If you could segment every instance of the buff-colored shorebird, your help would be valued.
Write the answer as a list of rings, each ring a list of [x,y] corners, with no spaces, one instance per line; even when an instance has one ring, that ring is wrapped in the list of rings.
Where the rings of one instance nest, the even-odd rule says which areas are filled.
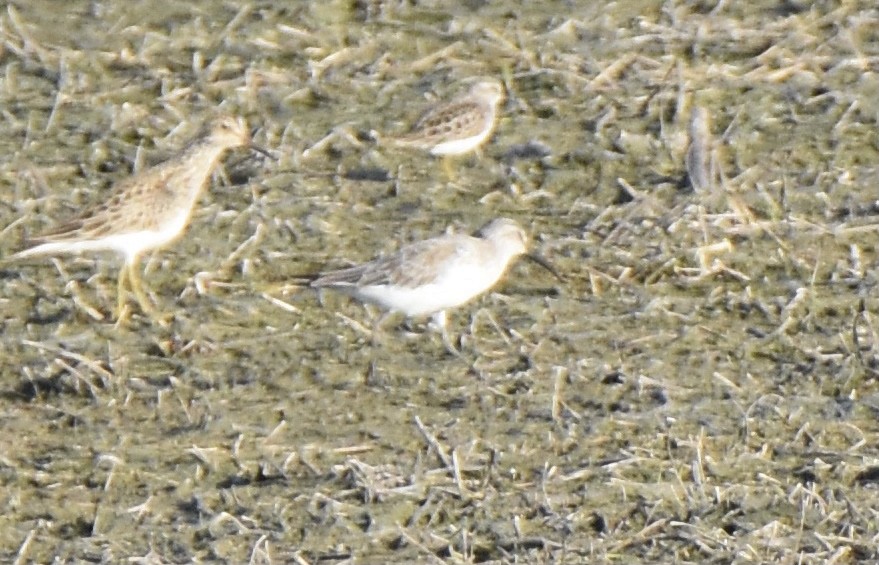
[[[64,223],[52,230],[27,242],[31,247],[13,255],[12,259],[59,253],[79,253],[99,251],[115,251],[124,257],[117,284],[117,319],[121,324],[126,314],[125,282],[129,280],[132,292],[144,312],[155,317],[156,312],[141,285],[139,271],[140,259],[144,253],[165,246],[181,235],[190,220],[194,205],[205,188],[212,172],[228,149],[250,145],[250,133],[243,118],[223,117],[212,124],[208,133],[195,141],[178,156],[118,182],[114,188],[114,194],[105,202],[87,211],[78,218]]]
[[[498,80],[486,79],[474,83],[467,92],[448,102],[442,103],[428,110],[415,124],[409,133],[391,139],[396,145],[424,150],[434,155],[444,157],[444,168],[450,179],[454,176],[451,167],[449,157],[465,154],[478,149],[490,138],[496,125],[499,104],[504,100],[504,88]]]
[[[478,237],[462,234],[448,234],[408,245],[391,255],[346,269],[323,273],[310,285],[318,289],[328,288],[346,293],[361,301],[377,305],[389,311],[402,313],[408,317],[431,315],[436,326],[441,330],[444,344],[453,353],[458,353],[448,336],[446,310],[466,303],[488,290],[498,282],[514,258],[525,255],[549,270],[558,277],[554,269],[538,256],[527,253],[527,237],[523,229],[511,219],[501,218],[489,223],[478,232]]]

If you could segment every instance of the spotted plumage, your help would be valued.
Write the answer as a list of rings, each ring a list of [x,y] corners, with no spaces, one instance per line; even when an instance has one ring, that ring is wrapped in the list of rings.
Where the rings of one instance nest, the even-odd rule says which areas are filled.
[[[429,110],[415,123],[410,132],[393,139],[397,145],[416,148],[428,151],[432,154],[446,156],[463,154],[476,149],[488,140],[494,129],[497,117],[497,109],[504,96],[503,86],[495,79],[478,81],[464,94],[447,103],[441,104]]]
[[[121,318],[124,305],[124,283],[126,278],[130,279],[132,289],[142,308],[149,313],[153,310],[140,285],[137,267],[141,256],[144,252],[164,246],[178,237],[188,223],[195,203],[207,184],[211,173],[227,150],[250,144],[250,135],[243,118],[225,117],[213,123],[208,133],[193,143],[178,156],[121,181],[114,186],[113,195],[104,202],[86,211],[77,218],[60,224],[53,229],[26,242],[31,247],[13,255],[14,260],[36,255],[101,251],[114,251],[124,256],[125,264],[121,269],[118,284],[118,314]]]

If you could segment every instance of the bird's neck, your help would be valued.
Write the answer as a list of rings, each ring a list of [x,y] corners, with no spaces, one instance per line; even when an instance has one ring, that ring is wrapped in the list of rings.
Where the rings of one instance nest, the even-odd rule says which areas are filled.
[[[519,252],[513,251],[511,247],[503,242],[491,242],[494,251],[489,255],[490,259],[487,259],[496,264],[499,269],[505,270],[509,265],[513,258],[517,256]]]
[[[190,183],[190,198],[196,198],[206,185],[210,175],[219,162],[224,153],[227,151],[228,147],[218,145],[209,141],[211,140],[205,140],[196,144],[189,149],[185,167],[190,171],[190,178],[194,181]]]

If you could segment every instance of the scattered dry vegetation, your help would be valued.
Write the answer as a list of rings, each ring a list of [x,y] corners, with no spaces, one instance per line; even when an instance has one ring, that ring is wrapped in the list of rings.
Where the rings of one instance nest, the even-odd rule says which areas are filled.
[[[465,2],[453,11],[443,2],[64,2],[8,2],[0,20],[0,255],[9,256],[25,237],[95,201],[112,181],[180,146],[203,120],[219,110],[244,115],[278,162],[240,152],[229,158],[182,240],[152,256],[144,276],[159,307],[176,313],[169,329],[141,319],[120,330],[110,322],[116,267],[107,257],[67,257],[0,265],[0,560],[7,562],[496,563],[846,563],[878,561],[879,365],[876,270],[879,85],[879,11],[871,2]],[[562,284],[523,264],[489,297],[451,314],[467,360],[446,355],[437,335],[391,323],[375,337],[368,313],[345,299],[306,293],[295,284],[304,274],[362,259],[453,226],[467,231],[500,214],[516,218],[533,233],[536,247],[567,275]],[[457,181],[448,184],[436,160],[380,146],[374,132],[400,130],[432,97],[454,92],[460,80],[477,75],[499,76],[509,89],[503,119],[483,158],[460,161]]]

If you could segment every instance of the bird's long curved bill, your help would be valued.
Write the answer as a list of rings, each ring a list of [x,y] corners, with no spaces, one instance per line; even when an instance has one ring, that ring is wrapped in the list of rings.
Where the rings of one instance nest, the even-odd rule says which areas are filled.
[[[528,259],[542,267],[548,271],[560,281],[564,282],[564,279],[556,269],[544,258],[536,254],[528,253],[523,256]]]
[[[273,155],[267,150],[259,146],[250,143],[247,147],[251,150],[255,152],[263,155],[273,160],[277,160],[275,156]]]

